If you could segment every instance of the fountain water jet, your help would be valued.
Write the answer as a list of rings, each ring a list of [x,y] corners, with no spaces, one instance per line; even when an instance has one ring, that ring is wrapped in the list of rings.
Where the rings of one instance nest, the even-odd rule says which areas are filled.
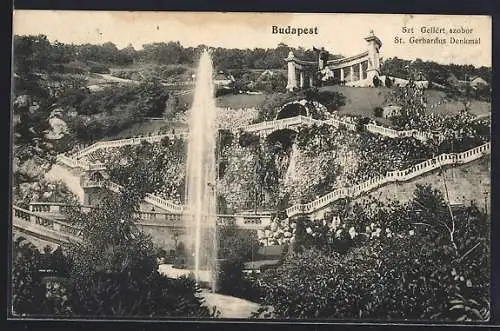
[[[195,281],[200,283],[200,275],[203,270],[208,271],[212,291],[216,292],[217,278],[216,264],[217,254],[216,209],[216,162],[215,158],[217,129],[216,124],[216,109],[214,95],[213,72],[213,64],[209,53],[206,49],[201,56],[197,73],[194,98],[189,117],[189,136],[187,156],[186,187],[186,210],[184,218],[189,240],[188,244],[193,258]]]

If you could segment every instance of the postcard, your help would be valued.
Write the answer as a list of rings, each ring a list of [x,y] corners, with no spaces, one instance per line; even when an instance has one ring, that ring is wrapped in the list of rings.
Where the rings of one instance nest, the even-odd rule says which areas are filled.
[[[11,318],[120,319],[211,319],[389,322],[412,321],[438,323],[485,322],[490,321],[490,294],[492,23],[490,16],[387,14],[56,11],[16,10],[13,17],[12,116],[12,273],[9,306]]]

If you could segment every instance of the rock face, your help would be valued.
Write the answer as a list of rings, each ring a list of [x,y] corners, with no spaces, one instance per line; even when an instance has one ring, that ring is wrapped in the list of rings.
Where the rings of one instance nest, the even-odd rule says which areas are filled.
[[[47,139],[53,140],[57,140],[63,138],[68,132],[68,127],[65,121],[63,121],[60,117],[60,116],[63,112],[63,110],[59,108],[55,108],[51,113],[48,121],[51,127],[51,128],[45,135]]]
[[[68,128],[66,122],[57,117],[53,117],[49,119],[49,123],[51,127],[51,128],[45,135],[47,139],[54,140],[60,139],[65,136],[68,132]]]

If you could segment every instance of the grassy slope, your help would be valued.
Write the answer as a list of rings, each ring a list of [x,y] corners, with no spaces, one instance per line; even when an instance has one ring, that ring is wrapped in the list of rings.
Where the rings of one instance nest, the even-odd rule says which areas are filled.
[[[340,86],[329,86],[320,88],[320,90],[335,91],[340,92],[346,96],[346,104],[339,109],[339,114],[350,115],[359,115],[373,117],[373,109],[378,106],[382,106],[386,104],[386,97],[390,93],[390,89],[385,87],[377,88],[364,88]],[[252,108],[260,106],[265,100],[265,94],[257,95],[239,94],[237,95],[225,95],[216,99],[217,106],[223,108],[227,107],[235,109],[248,108]],[[426,90],[426,94],[429,106],[436,104],[437,107],[429,110],[437,113],[446,114],[456,113],[465,106],[459,101],[442,102],[438,105],[445,97],[445,93],[437,90]],[[107,140],[134,135],[145,134],[156,131],[163,126],[172,127],[167,123],[161,124],[157,122],[151,122],[139,123],[124,131],[118,135],[108,138]],[[478,115],[489,115],[491,112],[491,104],[486,102],[478,101],[471,101],[471,113]],[[193,91],[179,96],[180,102],[190,105],[193,100]],[[381,118],[376,119],[384,124],[389,125],[389,120]]]
[[[475,201],[482,209],[484,206],[484,192],[490,192],[491,188],[491,171],[490,156],[488,156],[467,164],[455,167],[449,167],[444,170],[444,181],[448,189],[449,198],[452,203],[459,202],[467,204],[471,201]],[[389,184],[371,192],[370,195],[384,201],[393,200],[398,200],[403,203],[411,199],[417,184],[429,184],[445,193],[444,184],[442,178],[438,175],[439,171],[437,170],[407,182],[393,184]],[[356,199],[359,200],[364,200],[366,196]],[[491,210],[490,204],[488,200],[488,210]]]
[[[352,115],[373,116],[373,111],[374,107],[385,105],[385,101],[391,90],[385,87],[375,88],[364,88],[341,86],[336,85],[319,88],[323,91],[334,91],[342,93],[346,98],[346,104],[339,109],[340,114]],[[461,102],[455,101],[444,102],[442,101],[446,96],[445,92],[434,90],[426,90],[425,95],[428,101],[428,105],[434,105],[441,101],[441,103],[435,108],[427,110],[441,114],[449,114],[456,113],[465,107]],[[471,113],[478,115],[491,114],[491,104],[489,103],[475,100],[471,102]]]

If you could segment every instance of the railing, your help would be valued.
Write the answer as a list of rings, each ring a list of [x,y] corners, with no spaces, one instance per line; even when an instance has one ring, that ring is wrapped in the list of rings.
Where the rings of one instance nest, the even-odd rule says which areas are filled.
[[[56,160],[71,168],[80,168],[84,170],[88,170],[90,169],[90,165],[88,162],[74,158],[71,158],[61,154],[58,154]]]
[[[326,124],[338,127],[341,125],[352,131],[356,130],[356,124],[336,119],[320,120],[313,119],[311,118],[300,115],[294,117],[283,119],[263,122],[242,127],[244,131],[252,132],[273,129],[281,129],[297,125],[306,124],[306,125],[321,124]],[[373,124],[366,124],[365,127],[367,131],[377,134],[380,134],[391,138],[404,137],[414,137],[420,140],[426,140],[433,136],[428,133],[417,131],[419,130],[410,130],[400,131],[385,127]]]
[[[166,210],[173,213],[183,213],[183,206],[154,195],[150,193],[147,193],[144,198],[144,201],[151,204],[155,206]],[[82,182],[82,186],[85,188],[90,188],[94,187],[99,188],[105,188],[117,193],[123,192],[124,187],[120,185],[113,182],[107,181],[96,181],[87,179]]]
[[[338,128],[340,125],[344,125],[347,129],[352,131],[356,130],[356,125],[352,123],[338,120],[336,119],[330,119],[323,122],[334,126]]]
[[[16,206],[13,206],[13,226],[28,231],[35,232],[39,232],[38,235],[58,240],[64,242],[81,240],[79,233],[79,229],[69,224],[46,217],[25,209],[20,208]]]
[[[30,202],[29,207],[29,211],[35,213],[44,213],[59,214],[68,205],[67,203],[49,202]]]
[[[51,219],[48,217],[65,216],[72,211],[78,211],[87,213],[97,208],[96,206],[92,206],[72,205],[64,203],[50,202],[31,202],[29,211],[22,213],[22,208],[14,207],[19,218],[26,219],[33,217],[46,220],[47,224],[57,223],[69,226],[65,223]],[[184,227],[183,219],[184,213],[175,213],[152,211],[136,211],[132,214],[138,225],[149,226],[163,226]],[[271,214],[268,213],[264,214],[217,214],[217,225],[222,225],[235,224],[239,227],[246,228],[253,228],[265,225],[270,221]],[[50,216],[37,214],[33,211],[49,214]],[[263,219],[269,219],[265,223]]]
[[[176,204],[172,202],[154,195],[149,193],[147,193],[144,199],[144,201],[152,204],[158,207],[165,209],[174,213],[182,213],[184,208],[182,205]]]
[[[163,138],[168,137],[172,139],[177,138],[179,139],[187,137],[187,133],[180,133],[178,134],[164,134],[148,136],[142,136],[130,138],[98,142],[77,152],[72,155],[72,158],[78,159],[98,150],[102,149],[122,147],[122,146],[140,144],[143,140],[152,143],[161,141]]]
[[[83,169],[88,169],[89,165],[87,162],[83,161],[78,162],[78,159],[98,150],[102,149],[122,147],[122,146],[140,144],[143,140],[152,143],[161,141],[164,137],[175,138],[186,138],[189,133],[180,133],[178,134],[164,134],[149,136],[142,136],[116,140],[98,142],[75,153],[70,157],[59,155],[58,160],[72,167],[79,167]],[[323,121],[300,115],[293,117],[277,120],[261,122],[256,124],[247,125],[240,128],[248,132],[252,132],[273,129],[278,129],[303,124],[311,125],[324,123],[336,126],[344,125],[350,130],[356,130],[356,124],[335,119],[331,119]],[[427,133],[414,130],[399,131],[373,124],[364,125],[368,131],[390,137],[414,137],[421,140],[428,139],[431,135]]]
[[[387,183],[394,182],[407,181],[425,173],[436,169],[445,165],[454,165],[467,163],[478,159],[491,152],[491,144],[490,142],[461,153],[442,154],[438,156],[403,170],[397,171],[391,171],[387,172],[386,176],[376,177],[356,185],[335,190],[307,204],[297,204],[290,207],[286,210],[288,218],[299,214],[308,214],[320,209],[337,200],[342,198],[349,197],[353,198],[361,194],[372,190]]]
[[[406,137],[413,137],[419,140],[424,141],[432,138],[432,134],[415,130],[408,130],[400,131],[385,127],[373,124],[368,124],[364,127],[370,132],[383,135],[391,138]]]
[[[318,120],[300,115],[298,116],[283,119],[268,121],[248,125],[241,127],[241,129],[248,132],[252,132],[273,129],[283,129],[292,126],[303,124],[320,124],[326,122],[324,121]]]

